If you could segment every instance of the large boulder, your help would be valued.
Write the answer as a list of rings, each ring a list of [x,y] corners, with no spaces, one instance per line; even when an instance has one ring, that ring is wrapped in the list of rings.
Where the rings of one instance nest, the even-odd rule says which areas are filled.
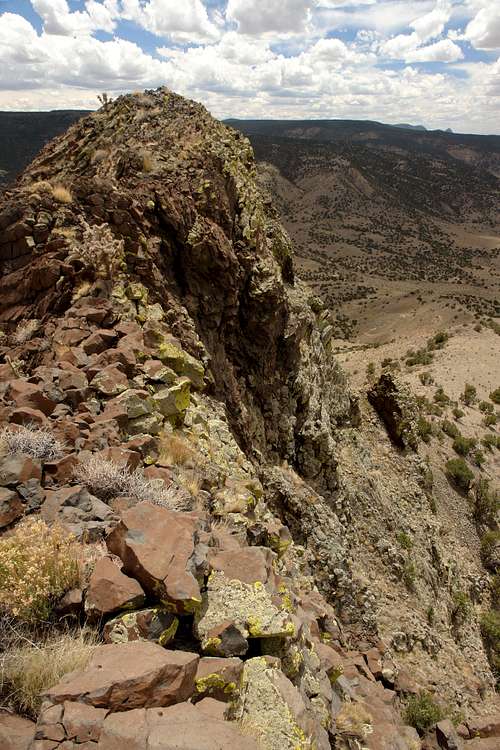
[[[28,750],[35,734],[35,727],[34,723],[20,716],[14,715],[7,713],[0,713],[0,746],[1,750]]]
[[[154,643],[137,641],[132,643],[106,645],[97,647],[86,669],[80,672],[69,673],[60,683],[45,691],[44,698],[52,704],[60,704],[66,701],[74,701],[113,711],[121,711],[142,707],[166,706],[186,700],[193,694],[195,687],[195,679],[199,658],[197,654],[180,651],[169,651]]]
[[[123,571],[137,579],[142,585],[146,592],[156,599],[168,604],[179,613],[191,612],[198,607],[201,602],[200,586],[194,574],[193,561],[199,525],[199,519],[193,514],[174,512],[147,502],[143,502],[124,512],[120,522],[107,537],[107,545],[109,550],[120,557],[123,563]]]

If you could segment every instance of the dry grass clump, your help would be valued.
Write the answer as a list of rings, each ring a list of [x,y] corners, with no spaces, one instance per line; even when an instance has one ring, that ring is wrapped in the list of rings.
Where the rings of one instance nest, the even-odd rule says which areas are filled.
[[[184,466],[188,463],[193,461],[195,454],[193,449],[185,438],[177,435],[169,434],[163,434],[160,443],[160,458],[169,465],[174,466]]]
[[[338,731],[343,734],[348,734],[363,739],[372,732],[372,718],[363,704],[354,702],[345,703],[336,718],[336,727]]]
[[[82,628],[74,632],[69,631],[57,634],[47,635],[39,642],[32,641],[21,633],[12,638],[13,643],[0,658],[0,692],[4,696],[4,701],[14,705],[18,711],[35,717],[41,703],[41,693],[56,684],[69,672],[85,669],[97,645],[97,633],[87,628]]]
[[[80,546],[73,535],[69,534],[57,525],[50,527],[41,519],[30,518],[19,523],[11,534],[3,536],[0,540],[0,608],[15,618],[29,623],[45,620],[50,616],[53,606],[64,593],[78,585],[80,581],[80,570],[79,566]]]
[[[40,328],[40,321],[36,319],[22,321],[18,326],[12,337],[13,344],[19,345],[31,340]]]
[[[43,180],[38,180],[28,185],[27,190],[31,193],[47,193],[52,192],[52,186],[49,181]]]
[[[153,158],[151,154],[147,152],[143,152],[142,154],[143,170],[145,172],[149,172],[153,171],[154,167],[154,162]]]
[[[93,454],[86,462],[79,465],[76,470],[75,475],[78,481],[85,485],[90,492],[104,501],[108,502],[117,497],[130,497],[138,502],[147,501],[174,510],[178,508],[178,499],[176,490],[171,487],[166,488],[162,481],[148,480],[140,469],[131,472],[126,466]]]
[[[58,202],[64,204],[69,204],[73,202],[73,197],[70,191],[65,187],[61,185],[54,185],[52,188],[52,194],[54,199]]]
[[[24,426],[20,426],[15,429],[7,426],[0,430],[0,443],[9,454],[21,453],[32,457],[38,459],[49,461],[55,460],[61,457],[63,453],[64,445],[53,434],[49,428],[39,427],[33,424],[29,424]]]

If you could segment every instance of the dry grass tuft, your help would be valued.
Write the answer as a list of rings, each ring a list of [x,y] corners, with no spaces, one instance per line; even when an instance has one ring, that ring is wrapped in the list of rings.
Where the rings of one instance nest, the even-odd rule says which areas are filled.
[[[26,713],[35,718],[41,703],[41,693],[59,682],[69,672],[85,669],[97,645],[97,634],[88,628],[83,628],[74,633],[70,631],[55,635],[46,635],[41,642],[32,641],[21,633],[13,633],[11,646],[0,658],[0,692],[5,697],[4,701],[13,704],[19,712]]]
[[[13,532],[0,538],[0,608],[16,619],[30,623],[45,620],[50,616],[53,606],[62,595],[79,584],[81,576],[79,562],[81,554],[81,546],[74,537],[56,525],[50,527],[41,519],[29,518],[18,524]]]
[[[338,732],[342,734],[348,734],[363,739],[372,732],[372,717],[368,712],[363,704],[354,702],[345,703],[336,718],[336,727]]]
[[[143,170],[145,172],[149,172],[153,171],[154,167],[154,160],[152,155],[148,152],[143,152],[142,154]]]
[[[85,485],[90,492],[106,502],[121,496],[130,497],[138,502],[147,501],[174,510],[178,508],[178,499],[176,490],[171,487],[167,488],[161,480],[150,480],[146,478],[141,470],[130,471],[126,466],[93,454],[85,463],[80,464],[77,468],[75,475],[78,481]]]
[[[29,424],[24,426],[20,426],[16,429],[9,427],[0,428],[0,441],[7,453],[12,454],[21,453],[32,457],[38,459],[49,461],[55,460],[61,457],[63,453],[64,446],[53,434],[49,428],[39,427],[33,424]]]
[[[39,329],[40,327],[40,321],[36,319],[24,321],[18,325],[16,330],[12,337],[13,343],[17,345],[23,344],[32,339]]]
[[[49,181],[43,180],[38,180],[28,185],[27,188],[28,192],[33,193],[48,193],[52,192],[52,186]]]
[[[184,466],[193,461],[195,454],[194,450],[189,444],[186,438],[176,435],[164,433],[161,437],[160,444],[160,456],[161,460],[172,466]]]
[[[58,202],[64,204],[69,204],[73,202],[73,197],[70,191],[65,187],[61,185],[54,185],[52,189],[52,194],[54,199]]]

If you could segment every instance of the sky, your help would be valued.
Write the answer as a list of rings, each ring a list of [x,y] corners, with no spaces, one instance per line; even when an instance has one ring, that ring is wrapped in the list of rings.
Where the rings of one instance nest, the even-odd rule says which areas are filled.
[[[104,92],[113,97],[125,92],[163,86],[201,102],[218,118],[335,119],[368,119],[391,123],[422,124],[429,128],[452,128],[455,132],[500,133],[500,0],[0,0],[0,110],[96,109],[98,94]]]

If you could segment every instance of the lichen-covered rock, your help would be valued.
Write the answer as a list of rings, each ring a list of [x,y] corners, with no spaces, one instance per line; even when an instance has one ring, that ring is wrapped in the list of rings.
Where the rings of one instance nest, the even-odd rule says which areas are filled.
[[[157,642],[162,646],[167,646],[175,636],[179,622],[178,618],[171,612],[161,607],[154,607],[146,609],[124,613],[107,622],[103,632],[105,643],[122,643],[139,640],[145,640]]]
[[[244,638],[265,638],[270,637],[289,638],[295,635],[296,629],[288,611],[284,607],[276,605],[262,582],[251,584],[227,577],[224,573],[215,571],[210,574],[202,604],[196,615],[196,629],[205,653],[216,653],[220,643],[219,635],[211,638],[210,633],[216,628],[231,622],[239,630]]]

